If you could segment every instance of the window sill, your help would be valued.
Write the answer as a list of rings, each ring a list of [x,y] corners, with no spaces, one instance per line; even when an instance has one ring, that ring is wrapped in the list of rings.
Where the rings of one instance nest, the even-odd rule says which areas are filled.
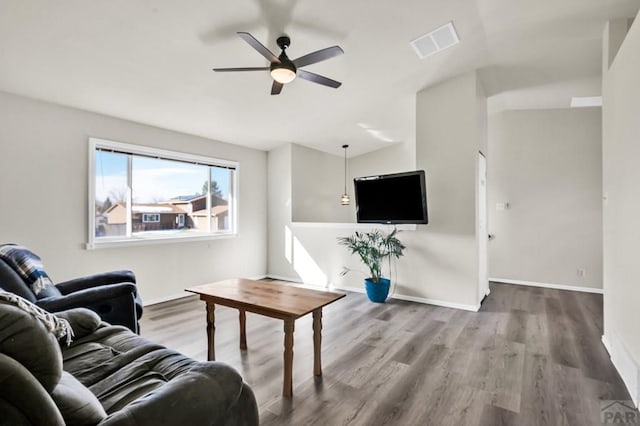
[[[90,250],[119,247],[125,247],[140,246],[162,244],[168,244],[188,242],[208,241],[222,239],[236,238],[238,234],[232,233],[222,233],[218,234],[198,235],[188,235],[178,236],[174,235],[161,237],[159,236],[135,237],[118,239],[118,238],[101,239],[96,241],[86,243],[85,248]]]

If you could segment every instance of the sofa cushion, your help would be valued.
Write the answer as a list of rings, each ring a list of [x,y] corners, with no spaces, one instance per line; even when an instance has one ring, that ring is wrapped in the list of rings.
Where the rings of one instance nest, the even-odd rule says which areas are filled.
[[[31,290],[37,298],[45,297],[58,296],[61,294],[59,290],[53,286],[53,283],[45,271],[41,259],[34,253],[25,247],[14,244],[4,244],[0,246],[0,258],[10,266],[21,277],[24,282]]]
[[[103,325],[90,335],[76,340],[68,347],[63,347],[64,368],[90,390],[98,399],[108,415],[100,425],[200,425],[223,424],[258,424],[257,406],[251,390],[244,385],[239,374],[230,367],[218,362],[198,362],[177,352],[153,343],[121,327]]]
[[[31,426],[31,423],[24,413],[14,406],[7,401],[0,399],[0,413],[2,413],[2,417],[0,417],[0,426]]]
[[[14,306],[22,310],[38,320],[50,332],[58,339],[65,337],[67,345],[70,345],[73,335],[73,331],[66,319],[57,317],[55,314],[49,312],[29,301],[13,293],[0,290],[0,301]]]
[[[76,340],[68,347],[63,348],[64,369],[69,372],[96,395],[108,414],[118,411],[130,403],[151,392],[160,388],[177,376],[189,370],[197,362],[174,351],[163,347],[138,336],[119,326],[102,326],[92,334]],[[100,364],[100,368],[94,367]]]
[[[0,406],[0,425],[19,425],[25,423],[31,425],[64,426],[64,421],[58,409],[50,395],[30,371],[17,361],[4,353],[0,353],[0,401],[4,402]],[[0,304],[0,311],[7,307]]]
[[[0,310],[0,353],[6,354],[26,367],[41,384],[47,392],[51,392],[60,379],[62,371],[62,357],[59,344],[56,337],[50,333],[41,321],[21,308],[5,301],[0,301],[4,308]]]
[[[141,397],[112,413],[104,422],[105,426],[116,425],[217,425],[227,424],[240,425],[257,424],[257,416],[253,394],[248,391],[249,401],[239,395],[243,390],[242,379],[236,371],[224,364],[217,362],[193,362],[189,370],[155,390]],[[247,412],[247,417],[230,417],[231,409],[240,399],[244,405],[240,409]],[[171,408],[164,411],[158,410],[158,406]],[[244,418],[247,423],[240,423]]]
[[[21,277],[4,261],[0,260],[0,288],[18,295],[34,303],[37,301],[36,297],[28,287],[24,283]]]
[[[98,400],[93,393],[67,372],[63,371],[61,379],[58,384],[54,389],[51,395],[62,415],[67,426],[80,425],[93,425],[98,423],[106,417],[106,412]]]
[[[65,319],[69,324],[73,332],[74,339],[78,339],[86,336],[94,332],[101,325],[102,321],[99,315],[90,309],[84,308],[75,308],[55,313],[56,317]]]

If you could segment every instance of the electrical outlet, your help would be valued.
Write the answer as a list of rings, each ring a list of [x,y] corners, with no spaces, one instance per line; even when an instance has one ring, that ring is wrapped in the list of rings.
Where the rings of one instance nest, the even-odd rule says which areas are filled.
[[[586,273],[585,269],[579,268],[577,270],[577,276],[581,278],[585,277]]]

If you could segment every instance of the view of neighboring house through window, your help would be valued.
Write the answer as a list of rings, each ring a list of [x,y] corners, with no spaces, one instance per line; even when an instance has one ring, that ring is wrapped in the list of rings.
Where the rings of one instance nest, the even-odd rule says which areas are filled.
[[[234,233],[234,191],[237,163],[105,141],[92,139],[93,163],[93,199],[92,242],[122,241],[128,239],[184,237]]]

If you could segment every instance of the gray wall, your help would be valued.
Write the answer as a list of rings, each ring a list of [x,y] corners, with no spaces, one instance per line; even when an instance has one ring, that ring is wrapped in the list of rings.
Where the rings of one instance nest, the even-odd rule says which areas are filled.
[[[184,294],[183,288],[228,277],[265,275],[266,269],[267,204],[266,197],[266,152],[259,151],[142,125],[101,115],[32,100],[0,92],[0,198],[2,202],[0,225],[1,242],[13,242],[28,246],[41,256],[48,271],[54,280],[59,281],[86,274],[120,268],[132,269],[137,275],[143,299],[147,302]],[[116,247],[86,251],[83,245],[87,242],[88,170],[88,137],[94,137],[232,160],[240,161],[239,190],[239,235],[235,238],[129,247]]]
[[[637,404],[640,396],[640,333],[637,328],[640,323],[640,260],[640,198],[639,194],[640,172],[640,62],[640,26],[637,17],[610,68],[605,70],[603,77],[603,183],[604,205],[603,209],[604,308],[604,339],[614,362]],[[612,41],[605,32],[605,43]]]
[[[583,108],[578,109],[534,110],[510,111],[491,115],[489,121],[490,147],[491,157],[488,164],[489,214],[489,231],[496,237],[489,245],[489,274],[491,278],[602,289],[602,217],[601,108]],[[497,210],[496,203],[510,203],[510,209]],[[579,276],[578,269],[585,271],[584,276]]]

